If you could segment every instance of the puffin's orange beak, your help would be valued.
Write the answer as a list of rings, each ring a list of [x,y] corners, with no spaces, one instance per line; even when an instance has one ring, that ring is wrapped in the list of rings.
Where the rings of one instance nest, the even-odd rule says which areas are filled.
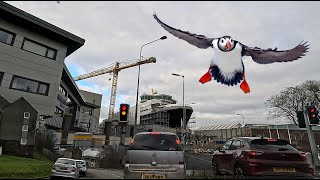
[[[227,44],[227,49],[230,49],[231,47],[230,41],[228,41]]]

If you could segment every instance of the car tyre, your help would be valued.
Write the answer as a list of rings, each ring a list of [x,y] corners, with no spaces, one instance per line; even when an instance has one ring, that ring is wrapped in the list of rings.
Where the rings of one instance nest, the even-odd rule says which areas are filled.
[[[236,164],[234,168],[234,175],[235,179],[246,179],[246,174],[245,170],[244,170],[242,165],[240,164]]]
[[[212,167],[213,175],[221,175],[221,172],[219,171],[218,166],[215,160],[212,159]]]

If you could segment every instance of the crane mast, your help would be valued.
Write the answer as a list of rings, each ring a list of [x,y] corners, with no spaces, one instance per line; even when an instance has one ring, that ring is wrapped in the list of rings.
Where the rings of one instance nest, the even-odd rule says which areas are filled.
[[[157,62],[155,57],[150,57],[150,58],[143,60],[128,61],[118,62],[114,63],[110,65],[94,71],[72,78],[76,81],[77,81],[94,77],[108,73],[113,73],[113,77],[111,90],[110,103],[109,108],[108,121],[110,122],[115,119],[114,118],[114,110],[116,95],[117,86],[118,78],[118,72],[121,70],[148,63],[153,63]]]

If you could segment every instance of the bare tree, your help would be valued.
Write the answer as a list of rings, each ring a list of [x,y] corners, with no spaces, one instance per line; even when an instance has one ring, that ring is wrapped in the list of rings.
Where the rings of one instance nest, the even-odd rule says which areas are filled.
[[[296,111],[302,111],[307,102],[309,102],[313,103],[317,105],[319,104],[320,82],[320,81],[313,81],[309,80],[304,83],[300,85],[298,85],[294,87],[289,87],[282,91],[278,94],[271,96],[265,103],[266,107],[271,108],[271,109],[268,114],[268,118],[271,119],[275,119],[286,118],[290,120],[296,124],[297,126],[297,122]]]

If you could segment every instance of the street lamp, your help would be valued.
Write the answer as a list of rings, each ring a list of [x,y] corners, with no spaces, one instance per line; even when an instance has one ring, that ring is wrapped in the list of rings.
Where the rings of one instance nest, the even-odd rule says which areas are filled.
[[[138,104],[139,88],[140,71],[140,65],[139,63],[138,74],[137,86],[136,97],[136,102],[135,117],[134,130],[132,134],[132,138],[134,136],[136,132],[137,120],[137,116]],[[141,52],[142,54],[142,48],[146,45],[153,43],[159,40],[164,40],[168,38],[166,36],[162,36],[161,38],[155,40],[142,45],[140,49],[140,55],[139,62],[140,62],[142,57]]]
[[[245,125],[244,122],[244,116],[241,114],[235,114],[237,115],[241,115],[243,120],[243,127]]]
[[[172,73],[172,75],[182,77],[183,79],[183,119],[182,117],[183,121],[182,119],[181,133],[182,137],[181,135],[181,140],[184,147],[185,145],[184,134],[186,127],[186,111],[184,103],[184,75],[180,75],[175,73]],[[183,136],[182,134],[183,132]]]

